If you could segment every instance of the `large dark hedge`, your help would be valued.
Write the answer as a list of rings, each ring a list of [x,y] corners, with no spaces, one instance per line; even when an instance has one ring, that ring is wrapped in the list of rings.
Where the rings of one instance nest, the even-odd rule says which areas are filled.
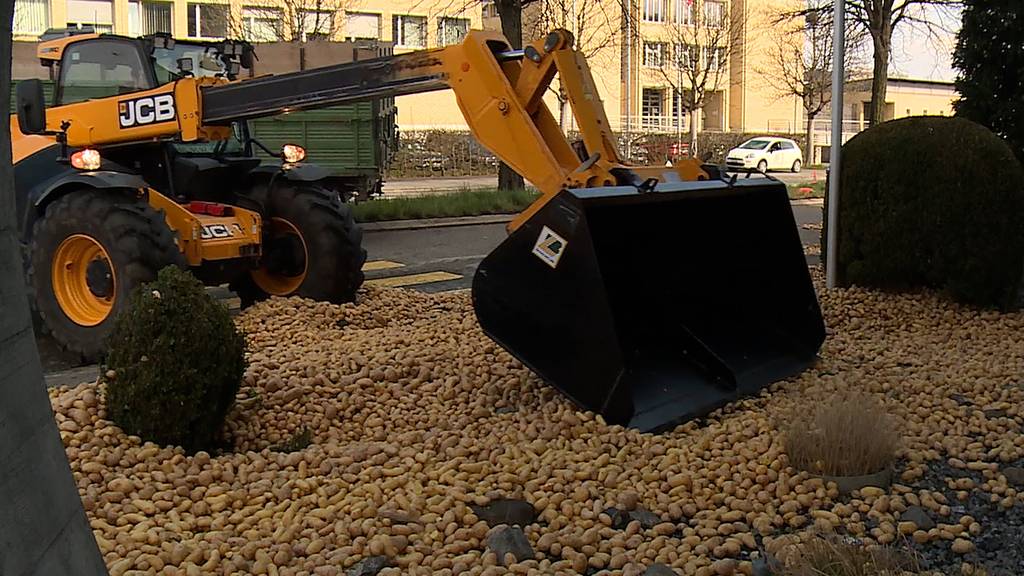
[[[110,351],[106,368],[114,374],[107,379],[106,406],[112,420],[128,433],[162,445],[180,445],[190,452],[215,449],[227,413],[239,388],[245,366],[243,337],[239,334],[226,308],[207,295],[202,284],[187,272],[172,266],[161,270],[156,281],[142,286],[133,294],[129,306],[118,318],[110,338]]]
[[[1007,144],[986,128],[965,119],[938,117],[914,117],[883,123],[856,136],[845,145],[840,187],[838,281],[845,285],[853,284],[888,289],[923,287],[944,290],[959,301],[982,306],[1011,307],[1021,283],[1024,266],[1024,171]]]

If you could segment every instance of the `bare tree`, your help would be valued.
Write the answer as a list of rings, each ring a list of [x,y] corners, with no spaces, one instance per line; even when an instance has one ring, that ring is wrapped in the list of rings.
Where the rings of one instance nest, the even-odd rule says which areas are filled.
[[[673,14],[664,16],[667,25],[662,27],[658,34],[641,38],[642,67],[654,69],[672,91],[672,97],[680,118],[684,113],[689,115],[689,143],[691,156],[697,155],[697,137],[700,113],[709,102],[709,98],[723,89],[729,80],[729,61],[740,40],[735,32],[741,23],[735,20],[742,17],[741,13],[729,11],[729,3],[721,0],[673,0]],[[650,22],[653,16],[649,14],[643,17]],[[649,2],[643,7],[649,9]]]
[[[255,42],[289,41],[298,43],[319,39],[330,39],[335,31],[335,14],[344,8],[346,0],[278,0],[271,4],[247,5],[243,7],[240,19],[232,22],[232,35],[239,39]]]
[[[767,52],[767,64],[754,69],[778,98],[796,97],[800,99],[806,118],[806,135],[805,162],[809,164],[813,158],[813,122],[830,104],[832,95],[834,31],[832,12],[810,11],[803,20],[785,18],[770,18],[767,33],[770,42]],[[859,73],[862,62],[861,49],[865,34],[855,23],[848,21],[845,45],[845,64],[846,78],[850,79]],[[808,0],[809,7],[822,6],[827,0]]]
[[[277,0],[271,4],[247,5],[242,8],[241,18],[231,23],[231,35],[236,38],[253,42],[289,41],[299,43],[299,69],[306,69],[305,43],[312,40],[325,39],[333,39],[336,32],[336,15],[344,15],[344,10],[351,3],[347,0]]]
[[[962,4],[961,0],[844,0],[847,18],[870,36],[873,52],[872,98],[869,121],[885,121],[885,106],[893,33],[898,28],[905,27],[932,40],[934,45],[939,46],[942,34],[951,32],[945,27],[945,22],[959,21],[955,16]],[[829,0],[789,13],[794,18],[804,18],[813,13],[819,18],[826,17],[834,11],[834,2]]]
[[[531,37],[538,38],[555,29],[563,29],[569,31],[575,39],[574,46],[588,61],[593,61],[604,49],[611,49],[617,57],[618,51],[613,48],[618,44],[619,26],[621,19],[621,4],[616,0],[539,0],[536,13],[536,17],[529,19],[527,26]],[[558,107],[558,117],[560,126],[565,130],[569,115],[568,102],[560,78],[556,77],[558,84],[552,90],[555,94]]]

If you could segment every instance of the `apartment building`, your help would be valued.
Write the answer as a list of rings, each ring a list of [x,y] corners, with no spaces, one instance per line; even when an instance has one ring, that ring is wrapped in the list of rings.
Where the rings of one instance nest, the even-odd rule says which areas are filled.
[[[777,96],[760,79],[765,72],[765,41],[761,35],[772,15],[800,0],[542,0],[530,4],[524,17],[525,41],[558,26],[569,30],[588,59],[613,130],[633,132],[687,132],[695,120],[699,130],[727,130],[749,132],[798,132],[803,128],[802,110],[797,99]],[[177,37],[211,39],[229,36],[257,42],[285,41],[294,39],[377,40],[394,43],[396,52],[441,46],[459,42],[470,28],[498,28],[497,14],[489,0],[15,0],[14,40],[32,40],[49,27],[91,26],[99,31],[130,35],[167,32]],[[440,92],[398,98],[399,127],[406,131],[434,128],[466,129],[452,93]],[[545,99],[567,129],[573,129],[571,111],[561,102],[557,82]],[[692,115],[687,113],[694,92],[703,93],[701,111]]]

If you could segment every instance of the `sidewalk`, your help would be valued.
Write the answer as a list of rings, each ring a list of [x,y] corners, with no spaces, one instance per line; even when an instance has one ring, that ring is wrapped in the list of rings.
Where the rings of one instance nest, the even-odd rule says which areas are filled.
[[[473,226],[508,223],[516,214],[493,214],[490,215],[400,220],[360,223],[364,232],[380,232],[402,230],[415,230],[431,228],[444,228],[462,226]],[[793,206],[813,206],[822,207],[824,200],[819,198],[790,200]]]
[[[383,184],[384,198],[395,198],[450,193],[469,189],[492,188],[497,188],[497,175],[492,176],[440,177],[430,177],[386,180]]]
[[[431,177],[386,180],[383,184],[384,198],[396,198],[450,193],[470,189],[497,188],[497,175],[491,176]],[[769,174],[774,178],[778,179],[788,184],[801,184],[824,179],[824,170],[806,170],[798,174],[781,172]]]

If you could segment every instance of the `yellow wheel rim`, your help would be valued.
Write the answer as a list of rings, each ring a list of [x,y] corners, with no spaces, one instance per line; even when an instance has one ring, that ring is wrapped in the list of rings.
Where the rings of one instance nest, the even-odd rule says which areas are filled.
[[[116,277],[110,257],[104,248],[96,239],[84,234],[75,234],[64,239],[58,247],[52,260],[51,277],[53,292],[61,309],[70,320],[82,326],[95,326],[103,322],[108,316],[113,308],[116,292]]]
[[[251,275],[256,284],[266,293],[278,296],[286,296],[295,292],[302,284],[305,279],[308,267],[308,252],[307,247],[301,234],[296,226],[284,219],[276,217],[271,217],[267,226],[265,238],[267,245],[290,237],[296,239],[301,246],[303,258],[302,272],[292,275],[286,275],[269,270],[263,263],[259,269],[252,271]]]

